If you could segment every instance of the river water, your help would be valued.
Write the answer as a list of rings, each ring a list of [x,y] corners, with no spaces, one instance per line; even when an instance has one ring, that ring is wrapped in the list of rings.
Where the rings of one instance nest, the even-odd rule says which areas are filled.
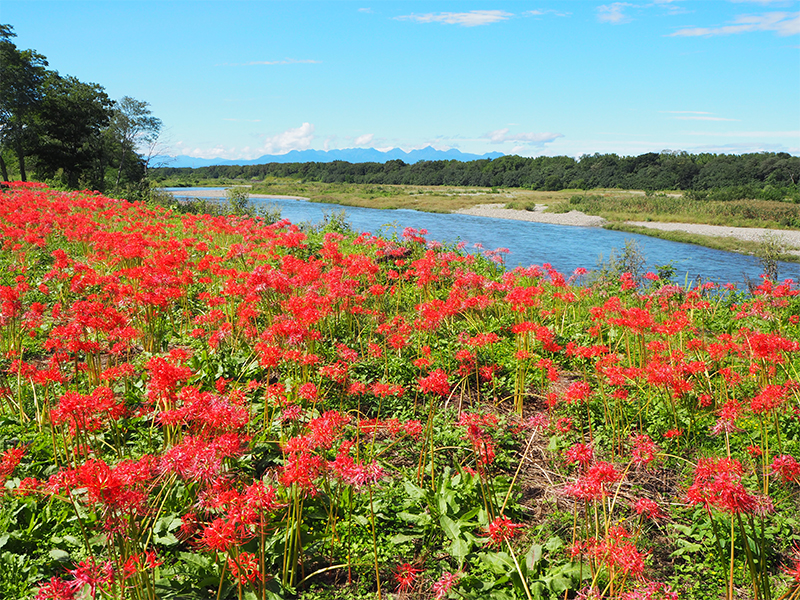
[[[672,262],[675,268],[675,281],[681,284],[692,283],[699,279],[720,283],[735,283],[741,286],[746,279],[757,280],[762,270],[758,260],[754,257],[646,236],[591,227],[557,225],[454,214],[427,213],[408,209],[383,210],[304,201],[284,198],[266,199],[251,198],[252,205],[279,208],[282,217],[298,224],[304,222],[318,223],[326,216],[345,212],[346,220],[355,231],[401,237],[404,228],[427,229],[427,239],[450,243],[465,242],[464,251],[475,252],[505,248],[510,252],[502,256],[507,267],[549,264],[568,276],[577,268],[595,269],[600,260],[606,260],[615,252],[621,251],[627,240],[634,240],[646,261],[646,270],[656,270],[656,266]],[[778,278],[800,280],[800,264],[780,262]],[[211,188],[167,188],[187,194],[178,198],[203,198],[202,192]]]

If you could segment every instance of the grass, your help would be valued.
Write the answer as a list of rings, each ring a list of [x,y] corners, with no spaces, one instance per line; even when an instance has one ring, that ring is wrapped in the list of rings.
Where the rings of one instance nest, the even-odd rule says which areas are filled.
[[[713,249],[750,255],[758,255],[762,248],[763,242],[741,240],[731,237],[708,236],[680,231],[665,231],[639,226],[622,223],[610,223],[605,226],[607,229],[651,236],[670,241],[693,244]],[[800,256],[789,253],[782,253],[776,259],[780,261],[800,263]]]
[[[725,202],[717,201],[694,200],[671,194],[646,195],[629,193],[625,195],[594,191],[580,195],[573,195],[568,201],[550,206],[551,212],[565,212],[576,210],[603,217],[612,222],[644,221],[695,223],[737,227],[751,227],[775,229],[797,229],[800,222],[800,205],[781,202],[757,200],[745,200]]]
[[[761,243],[681,232],[667,232],[627,224],[626,221],[646,221],[794,230],[800,226],[800,205],[783,202],[758,200],[714,201],[692,199],[675,190],[652,193],[635,190],[602,189],[587,191],[575,190],[544,191],[515,188],[486,188],[442,186],[380,185],[314,182],[285,178],[275,178],[259,182],[251,182],[251,193],[305,197],[315,202],[388,210],[395,209],[411,209],[425,212],[446,213],[483,204],[501,204],[510,209],[533,211],[537,205],[546,205],[545,212],[562,213],[576,210],[608,220],[607,228],[745,254],[757,254]],[[195,183],[214,186],[241,184],[242,181],[208,180]],[[779,259],[789,262],[800,262],[800,257],[784,253]],[[163,186],[176,185],[177,181],[164,181]]]
[[[430,248],[418,231],[393,239],[354,233],[336,223],[300,227],[242,215],[185,213],[83,193],[68,194],[17,183],[0,197],[0,484],[0,598],[152,600],[420,600],[424,599],[523,600],[676,598],[800,598],[800,318],[800,289],[766,280],[751,291],[706,284],[686,289],[651,275],[636,276],[640,262],[633,245],[581,281],[535,267],[510,270],[452,247]]]

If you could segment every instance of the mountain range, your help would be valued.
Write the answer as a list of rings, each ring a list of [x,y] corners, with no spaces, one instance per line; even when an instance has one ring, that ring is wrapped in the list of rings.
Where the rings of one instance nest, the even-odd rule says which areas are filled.
[[[455,160],[464,162],[481,159],[493,159],[504,155],[498,151],[481,155],[465,153],[455,149],[443,151],[428,147],[407,152],[399,148],[382,151],[372,148],[358,148],[338,149],[325,151],[312,149],[299,151],[295,150],[279,155],[264,155],[254,159],[244,159],[200,158],[183,155],[175,156],[157,156],[150,160],[151,166],[159,166],[181,168],[188,167],[192,168],[216,165],[253,165],[271,163],[295,163],[344,161],[352,163],[367,162],[383,163],[399,159],[408,164],[423,161]]]

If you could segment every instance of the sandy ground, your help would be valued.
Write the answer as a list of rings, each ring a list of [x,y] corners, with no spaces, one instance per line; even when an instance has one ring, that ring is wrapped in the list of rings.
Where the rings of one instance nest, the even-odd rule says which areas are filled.
[[[168,192],[175,196],[213,198],[225,198],[226,196],[224,190],[210,190],[196,191],[175,190]],[[254,194],[250,193],[250,197],[260,199],[278,199],[309,200],[307,197],[294,196],[278,195]]]
[[[579,211],[572,211],[565,213],[547,213],[543,212],[548,206],[538,203],[534,211],[510,209],[504,208],[505,204],[484,204],[465,209],[459,209],[454,213],[477,216],[544,223],[587,227],[594,226],[602,226],[606,220],[597,216],[591,216]]]
[[[579,211],[572,211],[565,213],[544,213],[547,206],[543,204],[537,204],[534,211],[507,209],[502,203],[476,205],[470,208],[458,210],[454,213],[485,217],[564,225],[590,227],[602,226],[606,221],[601,217],[588,215]],[[800,254],[800,231],[706,225],[700,224],[628,221],[626,224],[668,231],[681,231],[694,234],[718,237],[733,237],[741,240],[758,242],[766,235],[775,235],[787,245],[795,249],[793,254]],[[286,199],[309,200],[305,197],[256,194],[251,194],[251,198],[270,199]],[[202,197],[226,197],[223,190],[203,190]],[[198,192],[172,191],[172,195],[198,195]]]
[[[626,224],[667,231],[681,231],[694,234],[718,237],[733,237],[740,240],[757,242],[762,240],[765,235],[773,235],[779,237],[786,245],[796,249],[795,254],[800,250],[800,231],[706,225],[702,224],[652,222],[640,222],[630,221]],[[576,211],[560,214],[545,213],[546,206],[537,204],[535,211],[516,210],[506,209],[503,204],[488,204],[455,211],[461,214],[555,224],[579,226],[601,226],[606,222],[603,218]]]

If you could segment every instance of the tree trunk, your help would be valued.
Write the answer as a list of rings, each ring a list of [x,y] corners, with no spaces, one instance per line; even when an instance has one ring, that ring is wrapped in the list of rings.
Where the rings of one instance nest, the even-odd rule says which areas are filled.
[[[120,164],[118,170],[115,186],[116,190],[119,186],[120,181],[121,177],[121,173],[123,168],[124,160],[126,152],[124,145],[123,145],[121,158],[120,159]]]
[[[6,165],[1,155],[0,158],[0,174],[2,177],[2,181],[9,181],[7,169]]]
[[[20,174],[20,181],[27,181],[25,166],[25,157],[21,142],[18,139],[15,145],[16,145],[16,153],[18,158]]]

